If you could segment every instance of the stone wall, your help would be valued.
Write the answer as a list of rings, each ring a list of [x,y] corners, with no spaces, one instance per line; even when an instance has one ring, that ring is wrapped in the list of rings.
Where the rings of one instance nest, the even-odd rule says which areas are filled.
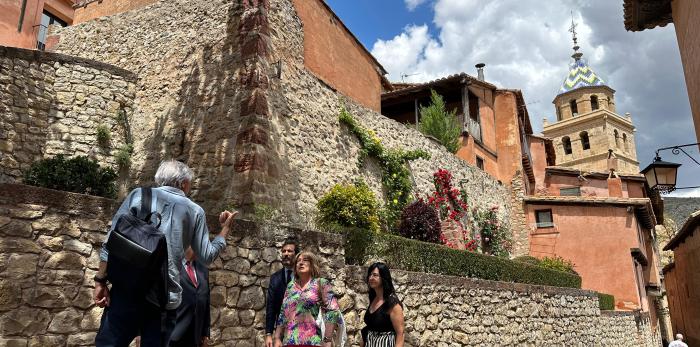
[[[99,264],[98,252],[105,235],[106,226],[115,208],[115,201],[91,196],[60,192],[46,189],[10,184],[0,184],[0,242],[0,346],[63,346],[94,345],[94,337],[100,321],[101,309],[93,307],[92,296],[93,277]]]
[[[207,207],[228,205],[233,192],[234,152],[241,121],[239,116],[243,97],[240,90],[245,74],[241,73],[241,47],[238,35],[243,6],[241,1],[220,0],[204,1],[177,0],[173,1],[157,1],[150,5],[133,10],[59,29],[54,32],[60,39],[54,50],[58,52],[106,62],[132,71],[139,76],[134,111],[130,118],[134,136],[134,154],[130,177],[138,183],[151,183],[160,160],[173,158],[187,162],[194,170],[197,178],[193,184],[193,197]]]
[[[124,127],[118,124],[117,116],[120,112],[128,115],[131,111],[134,94],[135,74],[103,63],[51,53],[0,46],[0,182],[16,181],[27,168],[36,160],[58,154],[72,155],[91,155],[102,164],[115,167],[114,153],[125,143]],[[99,145],[96,136],[98,125],[106,126],[112,136],[109,144]]]
[[[508,190],[484,172],[470,166],[415,130],[348,100],[309,72],[304,65],[304,35],[302,25],[291,0],[247,0],[239,3],[222,0],[202,2],[178,0],[157,3],[140,9],[61,29],[57,32],[61,38],[56,50],[65,53],[100,60],[133,70],[140,76],[132,120],[136,150],[131,176],[140,182],[150,182],[159,160],[172,157],[185,161],[196,170],[192,197],[208,209],[218,209],[231,204],[245,207],[260,203],[276,207],[286,222],[304,226],[312,219],[318,199],[336,183],[349,183],[358,178],[364,178],[379,197],[383,195],[378,164],[370,160],[365,170],[357,167],[359,148],[358,141],[337,119],[342,102],[365,128],[374,130],[388,148],[425,149],[433,157],[429,160],[415,160],[410,165],[417,193],[424,195],[433,190],[432,175],[438,168],[450,169],[455,177],[455,185],[464,178],[473,205],[484,206],[501,205],[501,219],[507,223],[511,211]]]
[[[0,184],[0,250],[0,346],[92,346],[102,310],[92,305],[92,278],[99,262],[97,253],[116,205],[115,201],[89,196],[18,185]],[[582,290],[507,283],[393,270],[397,291],[406,308],[406,346],[538,345],[609,346],[656,346],[647,316],[631,313],[600,313],[595,293]],[[363,315],[368,305],[364,279],[366,268],[345,265],[342,236],[267,224],[237,221],[225,252],[210,266],[212,346],[261,346],[264,335],[264,304],[269,275],[280,268],[278,248],[285,237],[294,234],[302,240],[304,247],[321,255],[323,274],[332,281],[348,326],[349,346],[357,346]],[[212,217],[209,229],[219,231],[212,224],[217,222]]]
[[[349,112],[363,127],[373,130],[386,148],[423,149],[432,155],[430,160],[417,159],[409,164],[416,193],[424,196],[434,189],[432,175],[439,168],[445,168],[453,172],[455,188],[463,178],[471,203],[481,207],[500,206],[501,218],[508,222],[510,213],[509,190],[483,171],[471,166],[413,128],[397,122],[362,106],[334,90],[304,67],[304,32],[291,0],[272,0],[270,4],[269,19],[271,28],[285,27],[285,30],[271,31],[273,55],[282,62],[283,72],[281,79],[272,79],[268,97],[275,110],[278,129],[280,158],[285,158],[288,166],[282,172],[287,194],[281,200],[286,209],[294,211],[313,211],[319,198],[336,183],[350,183],[356,178],[361,177],[370,185],[379,197],[383,195],[380,177],[380,169],[375,161],[369,160],[365,168],[358,168],[357,163],[360,147],[357,138],[343,125],[339,124],[338,117],[341,106],[345,106]]]

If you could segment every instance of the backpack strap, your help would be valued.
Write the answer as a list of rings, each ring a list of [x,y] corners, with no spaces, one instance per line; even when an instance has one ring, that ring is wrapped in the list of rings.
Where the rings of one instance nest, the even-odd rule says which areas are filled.
[[[152,202],[152,189],[149,187],[141,187],[141,204],[139,214],[139,218],[145,220],[150,217],[151,208]]]

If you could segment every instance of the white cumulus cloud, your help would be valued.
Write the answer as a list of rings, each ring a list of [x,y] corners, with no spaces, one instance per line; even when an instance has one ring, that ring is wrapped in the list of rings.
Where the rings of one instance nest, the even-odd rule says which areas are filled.
[[[420,5],[426,2],[428,0],[404,0],[405,3],[407,7],[410,11],[412,11]]]

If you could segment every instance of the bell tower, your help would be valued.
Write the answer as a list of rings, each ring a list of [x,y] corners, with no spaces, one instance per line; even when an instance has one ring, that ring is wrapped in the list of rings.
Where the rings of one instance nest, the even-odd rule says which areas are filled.
[[[610,149],[617,159],[617,173],[639,174],[635,143],[635,130],[630,113],[623,116],[617,114],[614,97],[615,91],[607,85],[605,81],[590,68],[579,49],[576,34],[576,23],[572,20],[571,32],[574,44],[573,60],[569,65],[569,72],[553,102],[556,112],[556,122],[550,124],[545,120],[543,131],[544,136],[553,140],[555,149],[557,166],[576,168],[586,171],[608,172],[609,168],[608,159]]]

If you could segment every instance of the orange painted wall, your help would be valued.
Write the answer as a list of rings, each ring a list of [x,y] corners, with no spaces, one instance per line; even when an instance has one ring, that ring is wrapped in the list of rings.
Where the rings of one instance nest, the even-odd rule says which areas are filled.
[[[545,141],[542,139],[534,137],[529,137],[528,142],[529,140],[531,154],[533,163],[533,168],[535,179],[535,191],[545,188],[545,170],[547,166],[547,162],[545,146]]]
[[[45,8],[50,12],[65,21],[70,25],[73,20],[73,10],[69,3],[65,0],[27,0],[23,22],[22,30],[18,32],[18,27],[21,10],[22,1],[18,0],[6,1],[0,1],[0,45],[32,49],[35,49],[37,44],[37,37],[43,9]]]
[[[484,161],[484,171],[496,178],[498,178],[498,165],[497,158],[487,151],[483,149],[482,145],[478,144],[473,137],[469,136],[465,137],[461,136],[462,145],[455,155],[464,160],[471,165],[476,166],[476,156],[481,157]]]
[[[75,10],[75,17],[74,24],[76,24],[98,18],[128,11],[152,4],[159,0],[106,0],[108,1],[97,2],[97,1],[90,3],[85,7],[80,7]]]
[[[497,148],[496,133],[494,127],[495,121],[495,114],[492,108],[481,100],[479,100],[479,113],[481,124],[482,138],[483,142],[479,143],[470,135],[466,140],[462,136],[462,147],[457,151],[456,155],[472,165],[476,166],[476,156],[481,157],[484,161],[484,171],[505,183],[510,183],[510,180],[504,181],[500,179],[499,170],[500,155],[498,155]],[[487,91],[488,98],[490,96],[491,91]]]
[[[684,70],[688,94],[693,115],[697,139],[700,143],[700,59],[696,59],[700,54],[700,19],[700,1],[694,0],[675,0],[671,2],[672,8],[672,15]]]
[[[686,337],[686,341],[689,346],[700,346],[700,226],[697,226],[692,236],[687,237],[674,251],[674,258],[675,266],[672,270],[665,273],[665,283],[668,294],[671,319],[674,333],[681,333]]]
[[[495,121],[497,125],[494,138],[496,142],[496,146],[498,155],[498,177],[502,182],[510,184],[517,170],[521,169],[522,165],[522,150],[519,121],[518,120],[516,95],[512,92],[508,91],[496,92],[495,105]]]
[[[344,27],[342,23],[320,2],[323,0],[293,0],[297,12],[303,23],[304,29],[304,62],[306,67],[321,79],[341,93],[374,110],[381,111],[381,94],[382,90],[381,77],[374,62],[362,47]]]
[[[570,260],[576,265],[575,270],[582,276],[582,287],[614,295],[617,306],[621,306],[623,301],[629,302],[635,305],[642,305],[638,289],[630,248],[641,248],[638,235],[636,215],[627,212],[627,207],[566,205],[534,205],[528,204],[527,209],[528,225],[536,225],[535,210],[552,209],[555,228],[538,228],[530,234],[530,255],[541,257],[557,255]]]

